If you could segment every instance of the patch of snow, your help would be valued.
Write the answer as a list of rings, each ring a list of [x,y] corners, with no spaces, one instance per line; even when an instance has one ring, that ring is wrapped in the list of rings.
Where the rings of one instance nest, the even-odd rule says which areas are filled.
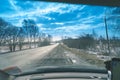
[[[72,62],[74,63],[78,62],[74,59],[72,59]]]
[[[98,54],[99,52],[90,51],[86,51],[90,54]]]

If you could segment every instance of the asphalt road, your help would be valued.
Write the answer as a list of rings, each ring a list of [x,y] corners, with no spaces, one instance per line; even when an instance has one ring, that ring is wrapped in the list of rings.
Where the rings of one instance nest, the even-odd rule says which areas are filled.
[[[90,65],[90,64],[83,60],[79,57],[69,51],[65,49],[60,45],[59,44],[55,44],[53,45],[47,46],[33,49],[16,52],[14,52],[6,54],[1,54],[0,57],[0,69],[2,69],[13,66],[17,66],[23,71],[25,71],[37,68],[41,66],[52,66],[56,65],[54,66],[67,65],[74,65],[89,66],[94,67],[94,65]]]

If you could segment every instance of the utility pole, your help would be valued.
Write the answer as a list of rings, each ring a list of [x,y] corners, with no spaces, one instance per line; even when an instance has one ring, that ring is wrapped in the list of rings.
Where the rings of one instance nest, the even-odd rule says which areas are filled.
[[[108,50],[109,56],[110,54],[110,44],[108,32],[108,28],[107,24],[106,15],[104,17],[105,26],[106,34],[107,42],[108,46],[107,44]]]

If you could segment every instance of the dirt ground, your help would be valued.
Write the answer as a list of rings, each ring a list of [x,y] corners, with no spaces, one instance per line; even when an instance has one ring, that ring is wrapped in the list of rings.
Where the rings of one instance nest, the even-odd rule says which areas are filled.
[[[98,55],[92,54],[88,54],[87,51],[79,50],[74,48],[70,48],[65,45],[62,45],[64,48],[69,50],[79,56],[84,60],[90,63],[91,64],[96,65],[101,67],[105,67],[104,61],[99,59],[97,56]]]

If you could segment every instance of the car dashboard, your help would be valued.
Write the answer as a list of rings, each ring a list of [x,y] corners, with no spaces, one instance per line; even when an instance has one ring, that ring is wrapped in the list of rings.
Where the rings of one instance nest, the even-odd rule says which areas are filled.
[[[60,72],[58,73],[47,73],[35,74],[23,76],[16,77],[14,80],[107,80],[107,74],[99,73],[90,73],[76,72]]]

